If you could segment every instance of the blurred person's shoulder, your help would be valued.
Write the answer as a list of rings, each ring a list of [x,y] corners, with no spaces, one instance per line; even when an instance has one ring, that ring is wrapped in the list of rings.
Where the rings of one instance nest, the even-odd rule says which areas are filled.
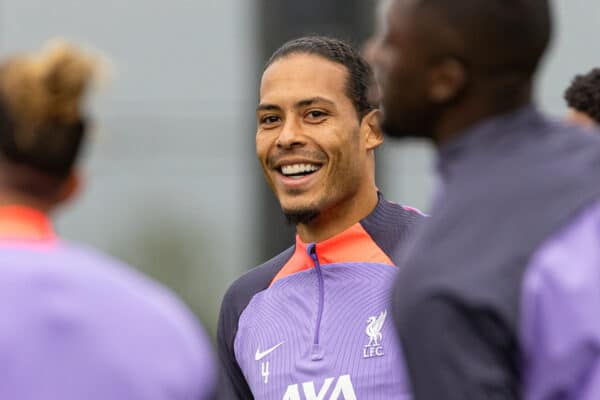
[[[546,122],[548,126],[546,129],[557,133],[564,134],[565,139],[573,143],[579,143],[583,144],[587,143],[591,144],[596,143],[600,143],[600,126],[596,125],[584,125],[576,123],[570,120],[559,119],[551,116],[545,116]]]
[[[170,290],[127,264],[91,247],[60,240],[53,246],[37,249],[6,247],[0,248],[0,314],[11,308],[20,315],[14,330],[0,329],[0,335],[5,343],[15,343],[17,348],[22,339],[15,332],[31,332],[30,343],[45,343],[45,334],[58,326],[69,327],[68,333],[52,340],[64,340],[64,352],[75,357],[86,357],[80,364],[94,363],[107,366],[98,369],[99,379],[114,370],[128,371],[132,374],[150,365],[154,366],[131,376],[126,383],[137,391],[149,386],[162,391],[167,384],[196,397],[210,390],[215,381],[214,362],[210,340],[187,306]],[[85,354],[76,346],[84,343]],[[164,366],[155,364],[156,359],[164,361]],[[45,361],[39,360],[41,366]]]
[[[129,301],[139,302],[140,306],[145,307],[150,313],[155,313],[166,321],[171,323],[173,327],[177,327],[181,334],[195,334],[199,329],[199,325],[195,317],[184,302],[169,288],[139,271],[132,266],[99,250],[81,244],[65,243],[72,255],[81,259],[83,268],[79,268],[79,274],[75,273],[71,274],[74,278],[90,282],[92,277],[98,282],[104,282],[107,287],[127,297]]]
[[[0,273],[23,289],[35,290],[35,286],[54,288],[52,293],[75,297],[80,301],[87,302],[91,313],[95,311],[94,307],[101,308],[111,303],[119,306],[113,315],[116,319],[120,313],[130,308],[137,310],[137,318],[155,318],[174,328],[173,333],[186,334],[196,331],[198,324],[186,305],[168,288],[137,270],[128,264],[94,248],[82,244],[59,240],[55,245],[40,249],[1,247],[0,252],[2,256]]]
[[[583,126],[575,123],[546,116],[545,119],[545,124],[541,126],[542,135],[531,135],[525,147],[526,149],[528,145],[536,149],[536,154],[523,160],[525,162],[539,163],[538,158],[545,157],[556,160],[561,160],[563,165],[562,170],[566,172],[568,171],[574,175],[581,173],[587,174],[598,169],[598,160],[600,156],[600,130],[594,126]]]

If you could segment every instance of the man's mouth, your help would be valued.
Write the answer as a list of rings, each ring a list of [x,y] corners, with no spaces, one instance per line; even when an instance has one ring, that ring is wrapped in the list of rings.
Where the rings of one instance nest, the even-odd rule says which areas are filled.
[[[300,178],[314,173],[320,169],[322,165],[307,163],[300,163],[294,164],[284,165],[278,168],[282,175],[289,178]]]

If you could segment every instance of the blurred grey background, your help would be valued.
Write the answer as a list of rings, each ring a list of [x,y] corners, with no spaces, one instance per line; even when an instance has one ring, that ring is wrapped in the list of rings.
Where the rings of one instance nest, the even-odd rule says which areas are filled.
[[[89,244],[123,259],[177,291],[214,335],[220,301],[226,287],[239,274],[292,244],[293,231],[284,225],[276,203],[265,184],[254,152],[255,116],[259,75],[268,55],[288,38],[311,33],[337,35],[360,45],[373,32],[375,0],[52,0],[0,0],[0,54],[38,48],[49,38],[59,36],[90,45],[109,55],[116,68],[115,80],[91,101],[90,108],[95,117],[95,132],[82,167],[88,183],[78,201],[57,215],[58,230],[64,237]],[[600,43],[597,39],[600,25],[600,3],[596,0],[554,0],[557,26],[552,52],[548,54],[538,86],[538,96],[544,109],[560,118],[566,112],[561,95],[573,76],[600,65]],[[433,155],[430,147],[420,142],[388,142],[378,153],[378,185],[389,199],[426,210],[433,180]]]

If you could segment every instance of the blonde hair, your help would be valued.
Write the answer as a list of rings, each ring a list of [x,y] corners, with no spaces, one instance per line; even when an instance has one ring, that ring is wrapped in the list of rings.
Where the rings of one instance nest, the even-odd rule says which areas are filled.
[[[0,65],[0,148],[4,156],[12,161],[28,164],[51,174],[65,175],[69,172],[79,151],[84,132],[83,100],[91,84],[99,75],[101,62],[98,58],[78,47],[63,40],[54,40],[38,53],[12,56]]]

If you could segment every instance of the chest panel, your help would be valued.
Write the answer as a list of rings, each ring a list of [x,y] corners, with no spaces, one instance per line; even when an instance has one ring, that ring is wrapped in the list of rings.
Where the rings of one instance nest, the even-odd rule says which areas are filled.
[[[409,399],[408,387],[403,366],[401,350],[393,328],[390,305],[390,289],[398,268],[382,264],[356,263],[323,265],[321,269],[323,277],[323,301],[319,307],[320,288],[317,272],[313,269],[294,274],[276,282],[268,289],[256,295],[249,304],[240,318],[235,344],[236,358],[256,399]]]

